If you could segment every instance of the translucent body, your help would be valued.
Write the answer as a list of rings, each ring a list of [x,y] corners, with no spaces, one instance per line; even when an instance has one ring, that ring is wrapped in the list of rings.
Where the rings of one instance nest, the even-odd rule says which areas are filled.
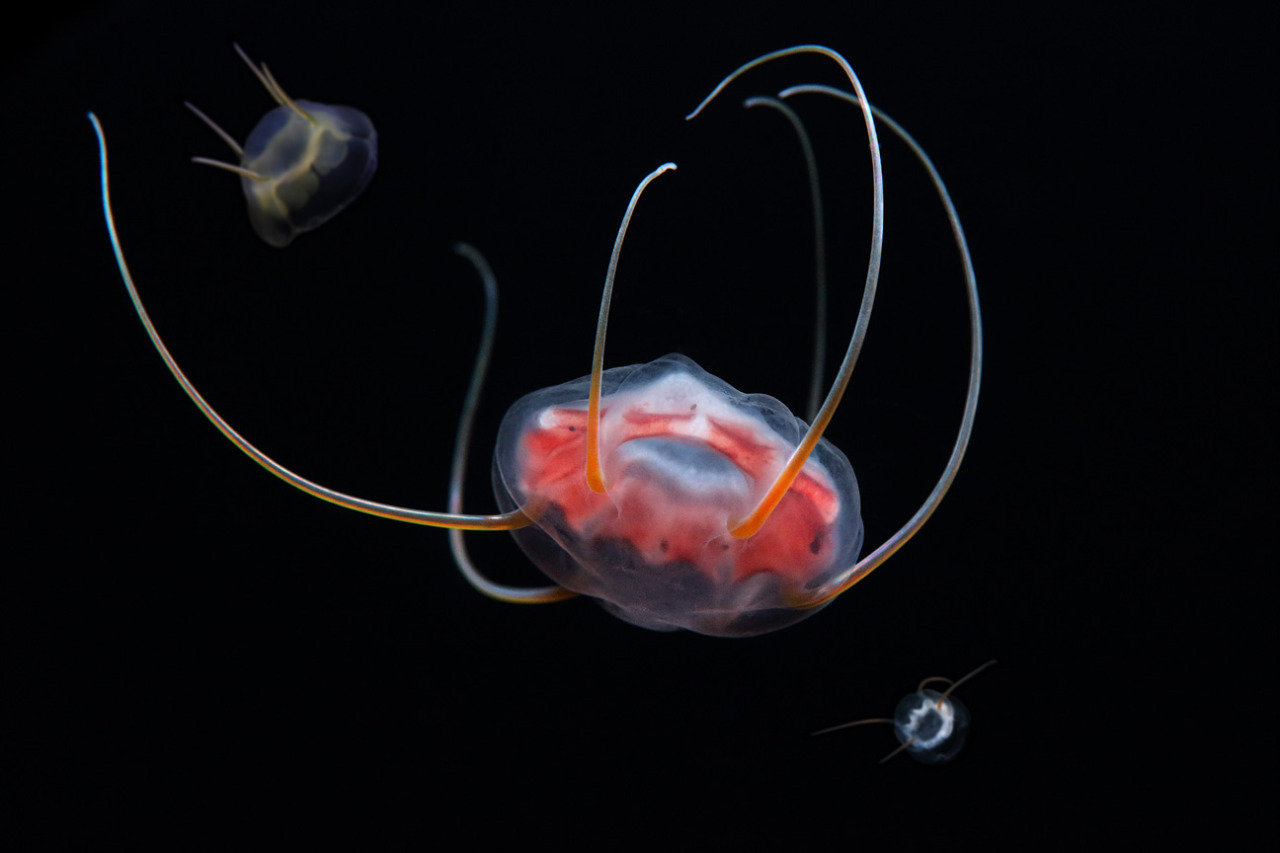
[[[313,230],[340,212],[364,190],[377,168],[377,134],[368,116],[353,107],[331,106],[301,99],[296,102],[305,115],[288,106],[279,106],[267,113],[251,132],[245,144],[241,167],[267,178],[263,180],[240,176],[252,227],[263,240],[274,247],[285,247],[300,233]]]
[[[192,160],[239,174],[252,226],[260,238],[274,247],[286,247],[299,234],[316,228],[333,217],[360,195],[373,176],[377,166],[377,134],[368,116],[358,109],[289,98],[264,64],[260,70],[236,44],[237,52],[279,104],[261,119],[250,133],[243,148],[210,118],[190,103],[186,105],[239,155],[238,166],[196,156]]]
[[[731,522],[747,513],[773,481],[809,427],[772,396],[741,393],[682,355],[669,355],[647,364],[605,370],[601,408],[601,460],[608,488],[603,494],[589,489],[584,467],[589,376],[525,396],[509,410],[500,429],[494,467],[494,485],[502,510],[521,509],[535,524],[512,532],[521,548],[557,585],[598,599],[610,612],[635,625],[658,630],[686,629],[717,636],[746,636],[783,628],[813,614],[853,568],[863,541],[858,489],[852,468],[844,454],[824,439],[766,524],[749,539],[730,536]]]
[[[882,764],[904,750],[922,763],[931,764],[949,762],[961,751],[967,738],[970,719],[968,710],[951,695],[962,685],[997,663],[991,659],[955,681],[944,677],[929,677],[920,682],[916,691],[902,698],[897,705],[892,719],[874,718],[853,721],[815,731],[813,735],[823,735],[854,727],[878,723],[892,723],[900,746],[883,758]],[[949,686],[941,693],[924,686],[933,682],[944,682]]]
[[[948,762],[957,755],[966,741],[971,717],[964,705],[957,700],[926,687],[904,697],[896,706],[893,721],[895,735],[908,753],[920,762],[930,764]]]

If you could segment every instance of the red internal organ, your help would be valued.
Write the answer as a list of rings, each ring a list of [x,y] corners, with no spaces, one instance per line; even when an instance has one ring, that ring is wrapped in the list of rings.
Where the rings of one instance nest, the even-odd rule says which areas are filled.
[[[605,495],[590,491],[585,476],[587,412],[580,409],[554,407],[544,411],[522,437],[520,484],[529,506],[556,506],[579,543],[607,540],[626,541],[649,565],[692,564],[717,583],[734,583],[767,571],[788,587],[801,585],[830,567],[834,545],[829,535],[840,508],[840,499],[823,472],[811,465],[802,471],[762,529],[749,539],[735,539],[728,533],[729,525],[748,513],[793,449],[763,424],[733,423],[700,414],[657,414],[633,409],[621,412],[610,428],[623,433],[601,452],[608,486]],[[644,459],[643,442],[628,447],[636,439],[663,439],[699,448],[692,453],[714,453],[739,473],[712,477],[713,487],[683,486],[669,477],[655,476],[653,465],[624,463],[629,458]],[[608,408],[603,409],[601,422],[609,422]]]

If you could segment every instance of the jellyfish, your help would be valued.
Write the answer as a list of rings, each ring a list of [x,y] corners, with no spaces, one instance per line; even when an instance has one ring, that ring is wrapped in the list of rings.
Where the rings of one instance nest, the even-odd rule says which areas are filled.
[[[960,223],[939,175],[914,140],[869,103],[854,71],[840,54],[820,45],[801,45],[760,56],[729,74],[687,118],[697,117],[732,81],[759,65],[796,54],[817,54],[837,63],[854,91],[801,86],[778,94],[783,99],[814,90],[846,99],[861,111],[870,142],[873,197],[872,247],[860,310],[842,363],[825,398],[803,421],[772,396],[741,393],[681,354],[666,355],[647,364],[604,368],[605,344],[615,277],[629,223],[647,186],[677,166],[665,162],[639,182],[623,215],[606,273],[590,374],[528,395],[513,404],[500,426],[492,474],[500,513],[474,516],[462,513],[462,484],[469,454],[471,425],[487,369],[496,321],[497,289],[492,270],[477,249],[461,243],[456,250],[473,265],[486,290],[486,313],[479,352],[459,423],[446,513],[394,506],[332,490],[286,468],[244,438],[214,410],[178,367],[149,318],[125,261],[111,209],[104,133],[96,115],[89,114],[99,140],[104,214],[114,254],[128,293],[149,337],[185,393],[229,440],[264,468],[301,490],[351,510],[449,530],[455,561],[471,585],[491,598],[518,603],[547,603],[585,594],[628,623],[655,630],[685,629],[712,636],[738,637],[761,634],[791,625],[817,612],[869,574],[917,532],[937,507],[956,475],[971,435],[981,375],[981,325],[974,273]],[[926,167],[951,221],[968,298],[971,339],[968,392],[956,441],[942,475],[922,506],[894,535],[859,560],[864,538],[857,484],[850,461],[824,435],[845,392],[867,331],[879,273],[884,214],[877,118],[902,137]],[[462,531],[506,529],[553,584],[535,587],[509,587],[488,579],[466,552]]]
[[[904,751],[921,763],[934,764],[949,762],[957,756],[967,740],[970,718],[967,708],[952,696],[956,689],[997,662],[991,659],[957,680],[934,676],[922,680],[915,691],[903,697],[896,706],[893,718],[876,718],[853,721],[815,731],[812,736],[823,735],[861,725],[875,723],[891,723],[900,746],[881,759],[882,764]],[[936,682],[946,682],[948,686],[942,693],[924,686]]]
[[[191,161],[239,174],[251,224],[260,239],[280,249],[290,244],[298,234],[313,230],[339,213],[361,194],[377,168],[377,133],[367,115],[358,109],[289,98],[265,64],[257,67],[237,43],[232,46],[279,105],[265,115],[251,131],[243,147],[202,111],[189,102],[184,104],[222,138],[239,157],[238,165],[195,156]]]

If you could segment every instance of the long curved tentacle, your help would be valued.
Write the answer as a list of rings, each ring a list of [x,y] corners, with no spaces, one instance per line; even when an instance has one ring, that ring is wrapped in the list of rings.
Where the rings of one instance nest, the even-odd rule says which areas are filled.
[[[249,442],[229,425],[198,392],[179,367],[160,337],[144,307],[128,268],[118,236],[110,201],[107,154],[104,132],[96,115],[88,113],[99,142],[103,209],[110,239],[120,272],[136,311],[149,337],[170,371],[189,398],[223,435],[249,457],[275,475],[296,488],[337,505],[369,514],[427,526],[482,530],[507,530],[521,528],[531,523],[530,519],[521,511],[492,515],[460,515],[405,508],[367,500],[333,490],[305,478],[276,462]]]
[[[789,121],[799,140],[806,163],[811,201],[814,234],[815,306],[814,341],[810,388],[806,410],[806,420],[812,422],[816,417],[822,400],[823,372],[826,350],[827,328],[827,282],[824,215],[816,160],[810,138],[804,125],[794,110],[780,99],[764,96],[755,96],[743,101],[744,108],[766,106],[777,110]]]
[[[869,141],[872,162],[873,204],[871,248],[863,297],[848,348],[827,397],[809,429],[774,482],[755,508],[731,527],[730,534],[737,538],[748,538],[758,531],[790,488],[827,428],[845,392],[864,342],[874,300],[882,253],[884,215],[884,198],[880,151],[872,112],[865,106],[866,98],[858,78],[849,63],[837,52],[821,45],[801,45],[769,53],[743,65],[725,78],[685,119],[693,119],[731,82],[749,70],[778,58],[799,54],[810,53],[826,56],[838,64],[861,99]]]
[[[904,141],[928,172],[944,206],[960,256],[968,301],[971,349],[967,394],[960,427],[949,459],[939,480],[922,505],[906,524],[884,543],[857,563],[842,585],[827,594],[815,604],[830,600],[861,580],[893,554],[920,529],[937,508],[956,476],[971,438],[981,383],[983,340],[981,316],[975,274],[966,238],[953,202],[934,164],[915,139],[895,121],[878,108],[870,106],[874,115]],[[779,93],[779,97],[784,99],[796,94],[813,92],[835,96],[866,109],[869,105],[851,93],[823,85],[804,85],[789,88]]]
[[[474,266],[482,281],[485,294],[485,312],[481,339],[470,383],[458,425],[449,487],[448,510],[452,513],[460,513],[463,499],[463,489],[475,416],[488,370],[496,330],[498,297],[496,278],[484,257],[473,246],[460,242],[454,248],[455,252],[465,258]],[[576,593],[555,585],[532,588],[513,587],[491,581],[482,574],[471,559],[465,545],[463,530],[453,528],[449,532],[450,546],[457,566],[468,582],[482,594],[505,602],[534,604],[554,602],[576,597]]]
[[[596,493],[603,493],[606,487],[599,455],[599,434],[601,387],[606,336],[616,271],[626,233],[639,198],[647,186],[662,173],[678,168],[675,163],[666,162],[643,178],[634,191],[621,222],[614,244],[603,290],[595,340],[588,402],[586,475],[589,487]]]

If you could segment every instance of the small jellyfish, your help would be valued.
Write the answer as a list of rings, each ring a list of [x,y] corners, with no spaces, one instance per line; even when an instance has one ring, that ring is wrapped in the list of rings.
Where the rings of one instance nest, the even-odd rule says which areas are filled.
[[[956,681],[942,677],[929,677],[920,682],[916,691],[902,698],[897,705],[892,719],[882,718],[865,719],[838,725],[813,732],[814,737],[847,728],[872,723],[892,723],[895,734],[901,745],[886,756],[880,763],[887,761],[904,750],[919,762],[929,764],[945,763],[951,760],[960,752],[967,738],[970,716],[965,706],[950,695],[962,684],[996,663],[991,659]],[[948,686],[942,694],[924,686],[934,681],[946,682]]]
[[[189,101],[185,105],[225,141],[240,157],[238,165],[195,156],[191,160],[239,174],[252,226],[260,238],[274,247],[286,247],[298,234],[318,228],[358,197],[373,176],[377,165],[377,134],[368,116],[356,108],[290,99],[264,63],[259,69],[238,45],[232,45],[279,105],[258,121],[242,148],[231,136]]]

